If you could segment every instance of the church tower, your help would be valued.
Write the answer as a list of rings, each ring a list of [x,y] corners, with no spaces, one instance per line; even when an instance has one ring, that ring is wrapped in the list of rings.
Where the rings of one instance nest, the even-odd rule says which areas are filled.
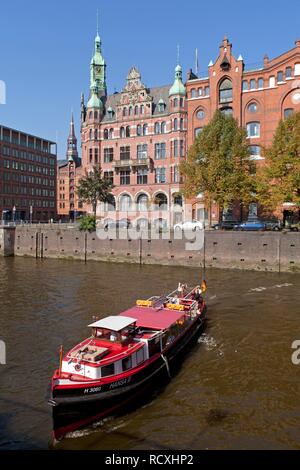
[[[66,157],[68,161],[68,162],[73,161],[77,164],[79,163],[78,153],[77,146],[77,139],[75,135],[74,120],[73,113],[72,111],[70,126],[70,130],[67,142],[67,150]]]

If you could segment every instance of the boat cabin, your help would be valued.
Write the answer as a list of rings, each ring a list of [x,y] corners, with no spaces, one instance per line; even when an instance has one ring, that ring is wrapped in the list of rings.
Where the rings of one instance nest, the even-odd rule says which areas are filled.
[[[136,328],[136,319],[130,317],[122,316],[109,316],[88,325],[88,326],[92,328],[93,334],[95,338],[107,341],[114,343],[118,343],[124,345],[128,344],[133,338],[135,334]]]

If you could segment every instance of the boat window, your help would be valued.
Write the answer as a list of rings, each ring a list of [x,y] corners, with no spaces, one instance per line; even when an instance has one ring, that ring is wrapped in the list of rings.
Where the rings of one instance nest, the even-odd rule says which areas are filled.
[[[114,375],[115,371],[114,363],[103,366],[102,365],[101,372],[101,377],[106,377],[112,375]]]
[[[132,356],[131,356],[124,358],[122,361],[122,370],[125,371],[126,371],[132,368]]]
[[[160,352],[160,338],[157,336],[152,339],[148,341],[149,357],[150,357],[159,352]]]
[[[144,361],[144,348],[142,348],[138,350],[136,354],[136,361],[137,365]]]

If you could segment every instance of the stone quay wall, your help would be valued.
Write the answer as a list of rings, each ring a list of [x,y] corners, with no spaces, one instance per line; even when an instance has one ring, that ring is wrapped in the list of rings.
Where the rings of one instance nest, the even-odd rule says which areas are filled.
[[[153,264],[176,266],[205,267],[266,271],[300,272],[300,233],[292,232],[237,232],[205,231],[205,244],[199,249],[187,250],[187,239],[177,239],[176,235],[159,234],[160,239],[153,239],[144,233],[141,239],[114,239],[108,232],[100,237],[95,233],[88,233],[80,232],[76,227],[50,226],[19,226],[15,228],[0,228],[0,255],[6,255],[25,256],[39,258],[50,258],[80,260],[88,261],[93,260],[124,263]]]

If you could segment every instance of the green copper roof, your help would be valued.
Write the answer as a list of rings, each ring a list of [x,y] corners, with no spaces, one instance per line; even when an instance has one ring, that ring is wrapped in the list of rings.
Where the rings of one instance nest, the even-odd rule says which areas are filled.
[[[186,92],[185,86],[184,85],[182,81],[182,69],[180,65],[178,64],[175,69],[175,79],[173,84],[169,91],[169,96],[180,95],[181,95],[185,96]]]
[[[96,83],[94,82],[92,86],[91,87],[91,95],[87,104],[87,108],[103,108],[103,104],[101,100],[98,96],[98,88]]]

